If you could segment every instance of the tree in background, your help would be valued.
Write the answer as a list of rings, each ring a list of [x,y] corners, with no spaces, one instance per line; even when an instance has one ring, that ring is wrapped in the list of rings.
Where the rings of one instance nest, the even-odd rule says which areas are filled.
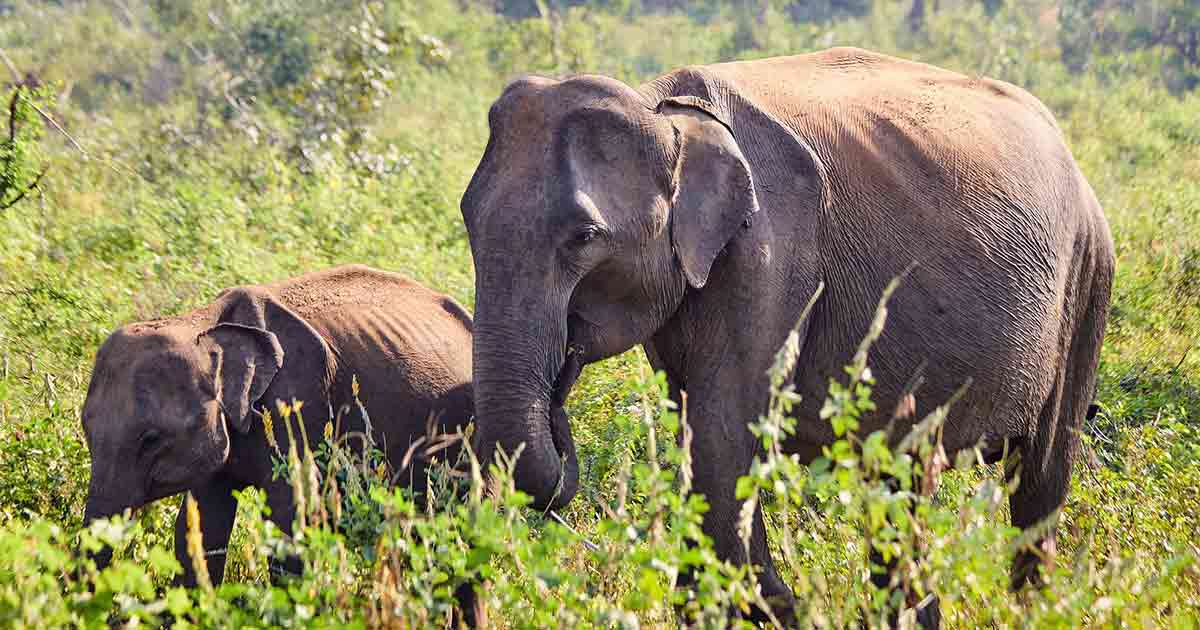
[[[825,22],[847,17],[858,17],[871,13],[873,0],[808,0],[792,2],[787,5],[786,12],[794,22]],[[922,0],[914,0],[918,3]]]
[[[1064,63],[1075,72],[1105,64],[1114,65],[1112,61],[1100,60],[1102,56],[1116,56],[1115,70],[1124,70],[1128,56],[1152,60],[1159,70],[1165,83],[1174,91],[1186,91],[1200,85],[1200,4],[1193,0],[1063,0],[1059,6],[1059,42]]]

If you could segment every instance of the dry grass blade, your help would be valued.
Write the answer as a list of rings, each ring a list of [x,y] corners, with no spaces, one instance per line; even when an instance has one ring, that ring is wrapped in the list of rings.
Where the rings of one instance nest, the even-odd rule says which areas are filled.
[[[424,443],[425,443],[427,438],[425,436],[421,436],[412,442],[406,451],[404,456],[401,460],[400,464],[398,468],[401,471],[408,469],[412,462],[413,457]]]
[[[595,552],[600,551],[600,547],[584,536],[568,523],[554,510],[549,510],[547,513],[553,520],[579,538],[582,544],[591,551]]]
[[[28,98],[22,99],[45,120],[60,133],[86,158],[90,158],[89,154],[75,138],[68,132],[51,116]]]
[[[21,79],[20,73],[16,66],[4,50],[3,48],[0,48],[0,62],[2,60],[12,75],[15,82],[20,81]]]

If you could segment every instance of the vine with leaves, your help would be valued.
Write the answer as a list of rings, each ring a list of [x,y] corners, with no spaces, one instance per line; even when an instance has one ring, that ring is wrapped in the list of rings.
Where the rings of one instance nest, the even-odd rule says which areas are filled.
[[[5,122],[6,134],[0,141],[0,211],[4,211],[14,206],[36,190],[40,190],[40,186],[49,169],[49,163],[38,166],[43,160],[39,154],[38,143],[44,131],[38,100],[44,101],[49,97],[42,87],[33,87],[20,82],[13,85],[6,110],[7,118]]]

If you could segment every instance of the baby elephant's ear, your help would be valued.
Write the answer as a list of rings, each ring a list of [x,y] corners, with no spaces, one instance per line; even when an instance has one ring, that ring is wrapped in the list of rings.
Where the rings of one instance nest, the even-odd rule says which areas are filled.
[[[250,426],[249,414],[253,403],[261,398],[283,364],[284,353],[275,334],[259,328],[230,323],[224,323],[211,328],[200,336],[209,338],[221,349],[215,370],[218,395],[229,423],[240,433],[248,433]]]

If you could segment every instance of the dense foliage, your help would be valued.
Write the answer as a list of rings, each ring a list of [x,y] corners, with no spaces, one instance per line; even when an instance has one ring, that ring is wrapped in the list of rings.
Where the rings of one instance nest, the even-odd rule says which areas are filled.
[[[752,574],[718,561],[697,528],[704,501],[684,495],[689,483],[686,416],[663,402],[663,387],[638,350],[587,369],[569,403],[580,453],[582,490],[560,523],[526,509],[501,470],[489,492],[442,469],[434,473],[435,500],[428,511],[381,482],[385,472],[329,439],[314,452],[280,449],[279,464],[305,498],[304,526],[288,540],[264,520],[261,493],[244,493],[224,585],[172,589],[174,499],[80,532],[89,461],[78,417],[95,349],[117,324],[205,304],[222,288],[350,261],[401,271],[470,305],[473,272],[457,203],[486,141],[486,109],[507,80],[519,73],[602,72],[634,84],[681,64],[804,52],[832,45],[859,45],[1017,83],[1047,102],[1106,210],[1118,248],[1118,270],[1100,377],[1099,412],[1084,428],[1089,465],[1079,466],[1060,520],[1059,563],[1043,590],[1008,594],[1008,562],[1023,540],[1007,523],[1006,489],[996,469],[943,461],[935,444],[940,413],[927,418],[908,452],[891,452],[878,437],[857,435],[855,418],[870,402],[869,349],[831,389],[823,418],[790,418],[792,393],[777,379],[770,413],[756,425],[764,454],[738,488],[766,508],[774,555],[814,627],[878,626],[889,603],[867,581],[867,544],[900,560],[915,591],[940,595],[948,627],[1195,627],[1200,620],[1200,310],[1200,106],[1196,41],[1200,16],[1190,0],[997,0],[770,2],[499,2],[319,0],[74,1],[0,0],[0,58],[15,73],[0,94],[0,235],[0,626],[79,626],[174,617],[179,626],[421,626],[448,622],[456,584],[481,579],[492,623],[507,627],[671,627],[676,605],[716,628],[756,598]],[[800,467],[775,447],[794,422],[834,422],[842,438],[812,467]],[[308,568],[303,577],[273,585],[264,560],[273,549],[297,551]],[[118,546],[117,563],[100,573],[73,551],[104,541]],[[888,487],[881,474],[919,470],[920,487]],[[686,567],[700,577],[690,590],[673,588]],[[776,369],[785,374],[795,349],[785,344]],[[280,409],[274,422],[294,422],[299,409]]]

